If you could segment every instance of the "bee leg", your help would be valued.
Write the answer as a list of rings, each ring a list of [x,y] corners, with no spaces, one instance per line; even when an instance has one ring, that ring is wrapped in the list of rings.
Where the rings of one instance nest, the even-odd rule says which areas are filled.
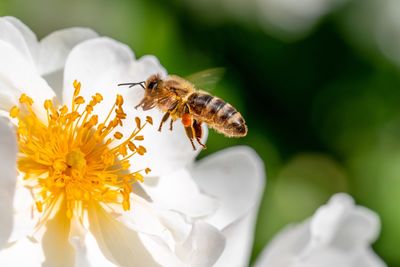
[[[192,125],[193,125],[193,121],[192,116],[188,113],[184,113],[182,116],[182,122],[184,126],[186,134],[190,141],[194,151],[196,148],[193,141],[194,137],[194,129]]]
[[[193,127],[195,134],[196,139],[199,145],[200,144],[203,148],[204,149],[206,149],[206,145],[201,142],[202,132],[201,122],[199,122],[195,120],[193,122]]]
[[[170,125],[169,130],[172,131],[173,129],[173,125],[174,121],[172,118],[170,121]]]
[[[190,141],[194,151],[195,149],[196,151],[196,148],[193,141],[193,128],[190,126],[186,127],[185,128],[186,134],[188,137]]]
[[[143,98],[138,105],[135,106],[135,110],[136,109],[141,106],[142,106],[145,101],[145,98]]]
[[[170,115],[169,111],[168,113],[167,111],[162,118],[162,119],[159,126],[158,131],[160,131],[161,133],[162,126],[165,121],[167,121]]]
[[[142,105],[141,104],[143,111],[146,111],[154,108],[155,107],[155,103],[154,102],[144,101]]]

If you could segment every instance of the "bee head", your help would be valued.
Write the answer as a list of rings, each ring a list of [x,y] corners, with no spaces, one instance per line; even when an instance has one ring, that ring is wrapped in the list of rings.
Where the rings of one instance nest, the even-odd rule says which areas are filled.
[[[145,87],[146,93],[151,94],[153,94],[157,92],[160,85],[162,81],[159,75],[157,74],[155,75],[153,75],[148,78],[145,84]]]

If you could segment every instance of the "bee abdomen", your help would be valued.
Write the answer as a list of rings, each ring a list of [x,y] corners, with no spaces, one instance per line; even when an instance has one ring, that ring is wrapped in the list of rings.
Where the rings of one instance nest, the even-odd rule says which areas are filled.
[[[239,112],[232,106],[221,99],[204,93],[194,93],[188,98],[188,103],[193,113],[201,118],[210,125],[209,126],[222,133],[228,136],[235,137],[245,136],[247,133],[247,127],[243,118]]]
[[[247,127],[244,120],[242,116],[234,107],[227,103],[222,109],[221,108],[215,117],[214,116],[214,121],[216,124],[214,128],[228,136],[233,137],[241,137],[247,135]]]
[[[196,115],[201,117],[205,117],[208,119],[212,117],[212,115],[208,110],[211,103],[215,97],[212,96],[208,94],[202,93],[194,93],[190,95],[188,99],[188,103],[192,112]],[[214,114],[216,113],[215,111]]]

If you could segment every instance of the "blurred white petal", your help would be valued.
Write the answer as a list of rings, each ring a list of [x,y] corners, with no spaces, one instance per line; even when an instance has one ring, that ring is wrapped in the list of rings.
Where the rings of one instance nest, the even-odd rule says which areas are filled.
[[[286,227],[278,233],[270,243],[263,251],[258,258],[255,267],[263,267],[271,265],[277,267],[284,267],[291,266],[295,258],[301,251],[306,245],[309,241],[310,237],[309,223],[307,222],[300,227],[293,226],[291,225]]]
[[[258,9],[260,21],[263,23],[267,30],[271,30],[279,35],[288,35],[294,37],[298,35],[302,35],[308,31],[326,14],[332,11],[338,6],[347,0],[258,0],[256,1]]]
[[[331,198],[331,199],[327,205],[318,209],[313,218],[310,225],[313,238],[318,242],[325,243],[331,243],[338,247],[347,248],[345,247],[353,248],[358,246],[362,246],[373,243],[377,239],[380,228],[380,222],[377,214],[363,207],[354,207],[354,201],[349,195],[343,194],[337,194]]]
[[[310,220],[294,226],[288,227],[280,232],[264,250],[257,261],[256,267],[272,266],[283,267],[303,267],[332,266],[359,267],[363,266],[376,267],[383,267],[387,265],[376,255],[370,247],[377,237],[379,232],[379,219],[375,213],[363,207],[356,206],[352,198],[345,194],[341,193],[333,196],[327,204],[319,208]]]
[[[1,135],[0,144],[0,161],[2,173],[0,180],[0,208],[1,212],[0,223],[0,250],[7,241],[11,233],[13,226],[13,211],[12,206],[15,188],[17,173],[16,164],[17,150],[15,134],[10,125],[5,119],[0,118],[0,137]]]
[[[373,23],[373,27],[369,28],[373,30],[370,34],[374,37],[372,41],[377,43],[379,50],[387,57],[398,65],[400,65],[400,50],[398,46],[400,43],[400,33],[399,29],[400,23],[399,16],[398,16],[400,9],[400,3],[395,0],[382,0],[378,1],[374,1],[369,1],[367,8],[367,12],[371,14],[364,15],[369,18],[368,19],[372,18]],[[357,24],[361,23],[358,20]],[[364,24],[363,20],[361,24]]]

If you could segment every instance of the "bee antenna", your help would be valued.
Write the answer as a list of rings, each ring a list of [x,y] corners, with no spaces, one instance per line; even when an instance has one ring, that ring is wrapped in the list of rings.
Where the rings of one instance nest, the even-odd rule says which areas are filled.
[[[143,89],[145,89],[144,85],[145,81],[140,81],[142,82],[132,83],[122,83],[118,84],[118,86],[122,86],[129,85],[129,89],[130,88],[136,85],[140,85]]]

